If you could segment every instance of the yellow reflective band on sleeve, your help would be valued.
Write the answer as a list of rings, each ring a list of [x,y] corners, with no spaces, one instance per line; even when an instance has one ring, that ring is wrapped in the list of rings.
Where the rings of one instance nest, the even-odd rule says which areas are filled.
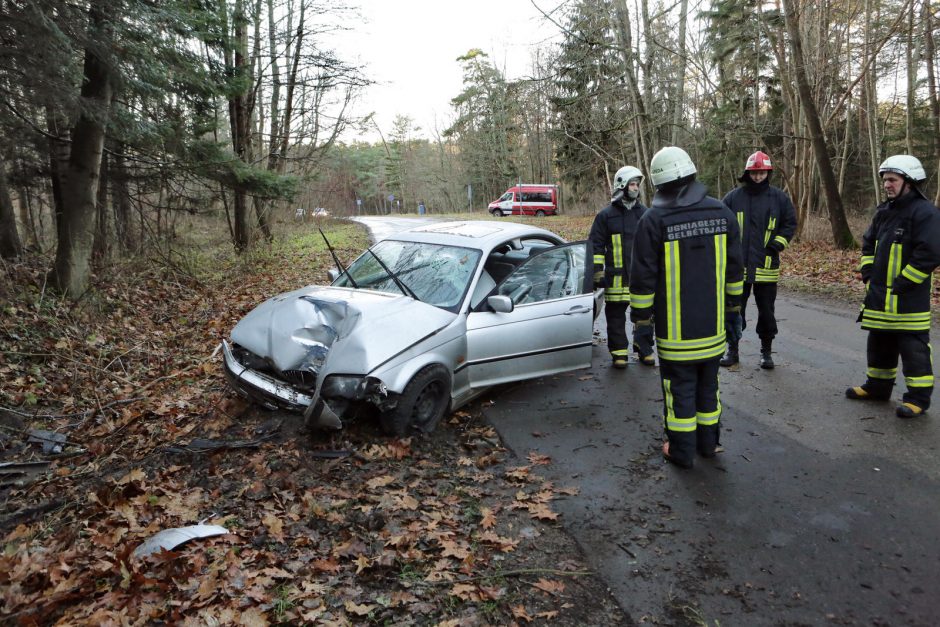
[[[896,378],[897,372],[897,368],[889,369],[882,369],[869,367],[866,373],[868,377],[873,379],[892,380],[892,381]]]
[[[736,296],[743,294],[743,286],[744,282],[743,281],[732,282],[726,283],[725,287],[725,291],[727,295]]]
[[[782,245],[784,250],[788,247],[789,243],[789,242],[785,237],[778,235],[774,237],[774,241]]]
[[[680,250],[678,241],[672,241],[664,243],[665,253],[666,305],[667,339],[679,339],[681,335],[681,296],[680,292],[681,280]]]
[[[859,264],[858,269],[860,270],[865,267],[872,264],[874,261],[874,255],[865,255],[867,256],[862,256]]]
[[[921,388],[932,387],[934,383],[934,377],[931,375],[924,375],[926,376],[909,377],[905,377],[905,381],[908,388]]]
[[[623,268],[623,258],[622,238],[621,234],[614,234],[612,237],[612,242],[613,250],[612,252],[614,268]]]
[[[635,309],[648,308],[653,306],[654,302],[654,294],[640,294],[635,292],[631,294],[632,306]]]
[[[715,268],[716,274],[715,278],[716,300],[718,312],[723,313],[725,305],[725,290],[723,289],[727,257],[726,248],[726,234],[719,234],[714,236],[715,252]],[[724,328],[723,314],[716,317],[716,332],[720,333]]]
[[[902,246],[898,243],[892,243],[889,252],[888,266],[886,280],[886,287],[885,312],[897,312],[898,302],[898,297],[892,294],[892,286],[896,277],[900,274],[901,268]]]
[[[595,254],[593,258],[593,261],[595,265],[601,265],[601,266],[605,265],[606,259],[604,254]]]
[[[706,426],[710,426],[718,423],[721,413],[720,404],[718,408],[715,412],[709,412],[697,413],[696,418],[698,425]]]
[[[910,265],[906,265],[901,272],[901,275],[913,282],[919,284],[923,282],[929,275],[918,270]]]

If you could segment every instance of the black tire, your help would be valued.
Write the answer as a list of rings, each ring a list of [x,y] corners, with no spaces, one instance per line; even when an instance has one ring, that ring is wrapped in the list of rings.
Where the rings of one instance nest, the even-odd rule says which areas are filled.
[[[390,435],[405,436],[413,429],[426,433],[432,432],[449,407],[452,384],[450,371],[441,364],[432,364],[421,369],[406,386],[395,409],[384,412],[380,415],[380,423],[384,432]]]
[[[495,209],[491,211],[491,215],[494,217],[498,218],[503,217],[503,215],[502,211],[498,209]]]
[[[546,215],[544,211],[540,209],[535,212],[535,216],[538,217],[543,217]]]

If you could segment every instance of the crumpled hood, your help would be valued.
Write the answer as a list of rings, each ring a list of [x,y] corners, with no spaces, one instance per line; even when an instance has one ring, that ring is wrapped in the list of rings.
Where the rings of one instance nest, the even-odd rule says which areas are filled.
[[[407,297],[338,287],[309,286],[304,288],[272,297],[247,314],[232,330],[231,337],[233,341],[263,358],[269,359],[278,370],[304,370],[319,372],[331,350],[336,349],[331,358],[330,371],[364,375],[394,355],[404,350],[422,338],[444,327],[455,318],[455,314]]]

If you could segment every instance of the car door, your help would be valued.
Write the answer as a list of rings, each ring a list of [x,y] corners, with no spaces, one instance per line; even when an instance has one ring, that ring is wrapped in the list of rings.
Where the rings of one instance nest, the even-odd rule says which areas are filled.
[[[510,297],[514,304],[513,311],[506,313],[497,313],[488,309],[485,302],[467,315],[467,360],[459,369],[468,368],[471,387],[479,387],[551,374],[590,366],[591,361],[594,299],[587,262],[586,242],[576,242],[546,249],[532,256],[498,284],[494,293]]]

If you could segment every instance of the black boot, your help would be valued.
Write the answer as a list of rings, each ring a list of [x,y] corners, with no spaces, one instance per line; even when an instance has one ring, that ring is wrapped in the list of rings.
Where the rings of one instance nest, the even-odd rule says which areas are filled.
[[[772,356],[772,339],[761,339],[761,350],[760,367],[763,369],[774,369],[775,365]]]
[[[727,354],[719,360],[719,364],[723,367],[729,367],[739,363],[739,359],[738,344],[729,344]]]

